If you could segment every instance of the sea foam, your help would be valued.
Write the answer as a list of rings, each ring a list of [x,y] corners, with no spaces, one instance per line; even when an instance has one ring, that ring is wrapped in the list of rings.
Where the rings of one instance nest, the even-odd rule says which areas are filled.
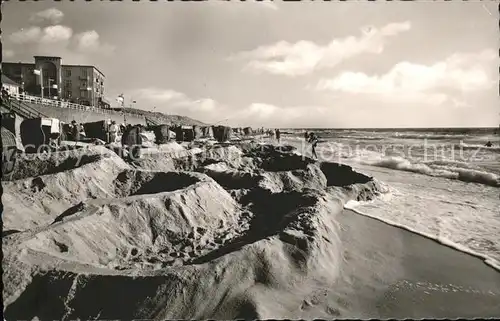
[[[500,187],[500,179],[497,174],[478,169],[470,168],[474,166],[454,161],[448,161],[418,162],[414,162],[402,157],[393,157],[382,157],[376,160],[372,160],[360,159],[361,164],[387,168],[417,173],[437,177],[442,177],[450,179],[455,179],[466,182],[470,182],[482,184],[495,187]]]
[[[358,214],[369,217],[393,226],[401,228],[406,230],[423,236],[436,241],[444,245],[455,249],[462,252],[472,255],[481,259],[487,264],[495,269],[500,271],[500,262],[497,260],[486,255],[473,250],[461,244],[454,242],[447,238],[437,235],[433,235],[411,227],[406,224],[396,222],[388,218],[382,218],[376,215],[373,215],[359,209],[359,208],[365,204],[372,203],[378,199],[370,201],[359,201],[351,200],[347,202],[344,206],[344,208],[348,209]],[[383,201],[388,201],[391,199],[386,196],[383,199]]]

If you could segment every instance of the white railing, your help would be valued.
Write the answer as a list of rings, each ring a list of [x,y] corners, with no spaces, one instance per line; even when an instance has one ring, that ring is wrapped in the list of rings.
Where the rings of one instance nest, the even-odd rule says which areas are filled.
[[[138,115],[126,112],[119,112],[112,110],[95,107],[88,106],[69,102],[43,98],[37,96],[33,96],[24,94],[15,94],[11,96],[17,100],[22,102],[29,103],[34,103],[49,106],[61,108],[66,108],[84,111],[88,111],[105,114],[121,114],[138,116]]]

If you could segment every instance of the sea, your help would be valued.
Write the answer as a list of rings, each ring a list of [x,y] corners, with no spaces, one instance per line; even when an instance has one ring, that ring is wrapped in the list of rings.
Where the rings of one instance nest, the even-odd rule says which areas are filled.
[[[481,258],[489,265],[500,271],[500,137],[499,128],[421,128],[417,129],[282,129],[282,141],[298,147],[298,152],[304,155],[311,155],[311,146],[304,141],[305,131],[316,133],[320,141],[316,149],[319,160],[343,163],[378,180],[384,187],[385,192],[374,200],[367,202],[349,201],[345,207],[359,213],[414,232],[456,249]],[[484,146],[489,142],[493,143],[491,147]]]

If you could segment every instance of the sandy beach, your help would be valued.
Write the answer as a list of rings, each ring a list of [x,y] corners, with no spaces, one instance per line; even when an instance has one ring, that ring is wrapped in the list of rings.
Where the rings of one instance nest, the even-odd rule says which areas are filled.
[[[427,238],[347,210],[337,218],[342,228],[341,238],[346,262],[343,267],[337,293],[344,293],[331,296],[339,298],[353,298],[349,310],[348,317],[407,318],[472,318],[480,316],[486,318],[500,315],[500,273],[484,264],[479,259],[447,247]]]
[[[4,183],[4,313],[8,319],[141,318],[213,318],[217,319],[248,318],[317,318],[488,317],[499,315],[500,274],[477,259],[415,234],[344,209],[344,204],[350,200],[365,201],[378,197],[384,190],[377,180],[355,171],[350,166],[316,161],[293,153],[293,147],[279,147],[267,144],[237,143],[218,147],[190,149],[172,142],[156,151],[152,148],[140,159],[128,164],[106,147],[93,146],[52,155],[46,159],[25,160],[16,180]]]

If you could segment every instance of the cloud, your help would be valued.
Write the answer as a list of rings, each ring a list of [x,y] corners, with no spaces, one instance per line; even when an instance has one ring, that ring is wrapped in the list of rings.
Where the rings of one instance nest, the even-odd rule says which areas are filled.
[[[386,74],[371,76],[361,72],[344,72],[332,79],[323,79],[318,82],[316,89],[357,94],[371,94],[394,100],[416,100],[439,105],[451,98],[445,93],[451,91],[458,91],[463,94],[488,89],[495,85],[497,81],[492,78],[492,63],[498,58],[493,50],[485,50],[478,53],[456,53],[444,60],[431,65],[416,64],[405,61],[394,65]],[[462,103],[455,99],[454,104],[459,105]]]
[[[58,42],[62,42],[67,41],[72,37],[73,33],[72,29],[68,27],[60,25],[54,25],[56,26],[51,26],[44,28],[42,34],[43,34],[39,40],[40,43],[45,44],[50,44]]]
[[[57,24],[61,22],[63,20],[64,14],[63,12],[55,8],[51,8],[32,14],[29,20],[30,22],[35,23],[41,23],[46,21],[52,24]]]
[[[4,49],[2,53],[3,58],[12,58],[14,56],[15,52],[13,51],[14,50]]]
[[[56,25],[43,28],[44,29],[35,26],[27,28],[23,28],[11,34],[9,38],[13,43],[18,44],[38,43],[47,44],[69,40],[72,36],[73,32],[71,28],[61,25]]]
[[[39,46],[35,49],[40,53],[53,54],[63,51],[67,54],[97,54],[108,55],[114,52],[115,47],[109,44],[101,42],[100,36],[95,30],[85,31],[74,35],[72,28],[62,25],[55,25],[42,28],[35,26],[27,28],[23,28],[13,33],[8,37],[13,44],[22,45],[33,44]]]
[[[276,127],[297,126],[305,125],[314,126],[322,121],[331,119],[328,115],[328,109],[320,106],[281,106],[265,103],[257,102],[242,106],[228,106],[210,98],[194,99],[185,94],[172,89],[150,88],[144,88],[133,92],[130,98],[136,100],[138,108],[143,108],[152,110],[154,106],[156,111],[172,114],[184,115],[195,119],[214,124],[224,124],[232,126]]]
[[[42,31],[40,27],[33,26],[33,27],[26,28],[22,28],[19,30],[13,33],[9,36],[10,41],[16,44],[21,44],[37,42],[40,37],[41,37]]]
[[[183,93],[172,89],[152,88],[151,87],[133,91],[129,99],[137,100],[137,108],[152,110],[168,114],[181,115],[189,117],[211,124],[219,124],[237,127],[250,126],[256,128],[264,127],[269,128],[322,128],[350,126],[361,127],[370,127],[375,123],[381,126],[420,126],[434,120],[436,126],[440,126],[449,122],[453,114],[448,113],[450,109],[434,108],[435,104],[447,101],[450,107],[456,110],[468,108],[467,104],[457,99],[450,98],[443,94],[424,95],[420,93],[414,93],[413,98],[421,99],[420,102],[427,101],[424,105],[420,104],[409,106],[412,108],[399,108],[399,104],[375,104],[365,96],[361,96],[359,100],[354,100],[350,97],[343,97],[328,105],[280,105],[264,102],[254,102],[242,105],[227,105],[211,98],[194,99]],[[430,120],[425,117],[426,113],[434,114],[441,113],[439,118]],[[401,102],[406,98],[401,96]]]
[[[318,69],[329,68],[333,67],[354,56],[366,53],[378,54],[382,52],[387,38],[392,37],[409,30],[411,26],[410,22],[403,22],[401,23],[392,23],[385,26],[380,29],[370,26],[362,28],[362,35],[358,37],[351,36],[344,38],[334,39],[326,45],[322,46],[310,41],[303,40],[295,43],[290,43],[285,41],[281,41],[272,45],[259,47],[251,51],[241,52],[229,58],[232,61],[247,61],[244,70],[262,72],[290,76],[298,76],[308,74]]]
[[[148,88],[144,88],[137,91],[133,94],[134,97],[137,96],[141,98],[145,98],[151,100],[161,102],[185,101],[187,98],[184,94],[170,89]]]
[[[147,101],[158,107],[158,111],[167,111],[180,112],[184,114],[194,115],[214,112],[220,106],[217,102],[210,98],[192,99],[183,93],[170,89],[153,88],[145,88],[134,91],[132,94],[133,99],[139,101]]]
[[[108,54],[114,51],[114,46],[100,42],[100,35],[94,30],[90,31],[86,31],[75,35],[74,40],[75,47],[77,51],[85,53],[99,53]]]
[[[323,126],[327,127],[333,125],[332,121],[336,122],[337,117],[334,116],[336,110],[324,106],[312,105],[299,105],[293,106],[289,105],[281,106],[260,102],[258,103],[252,103],[236,112],[232,111],[232,117],[228,122],[229,125],[241,126],[264,127],[278,127],[282,128],[289,127],[312,127]]]

